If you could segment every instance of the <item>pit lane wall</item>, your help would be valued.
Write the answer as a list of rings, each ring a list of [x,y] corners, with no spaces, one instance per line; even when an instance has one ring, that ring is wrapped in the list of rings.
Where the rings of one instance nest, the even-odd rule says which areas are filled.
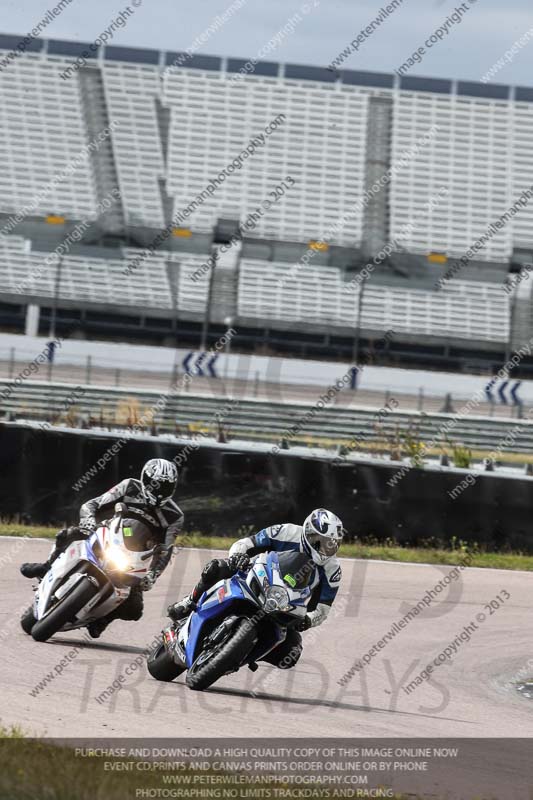
[[[341,516],[350,536],[373,536],[380,540],[392,538],[402,543],[419,544],[432,538],[446,542],[455,537],[496,549],[510,547],[533,553],[533,478],[518,473],[514,476],[431,466],[421,469],[368,459],[356,463],[331,456],[281,451],[275,455],[268,445],[257,445],[178,442],[154,437],[120,438],[120,435],[48,430],[17,423],[0,423],[0,517],[13,520],[20,516],[28,523],[60,526],[76,522],[80,505],[129,476],[138,476],[146,459],[156,457],[175,458],[181,470],[177,500],[186,513],[186,530],[233,537],[254,532],[265,526],[284,521],[301,522],[313,507],[329,507]]]

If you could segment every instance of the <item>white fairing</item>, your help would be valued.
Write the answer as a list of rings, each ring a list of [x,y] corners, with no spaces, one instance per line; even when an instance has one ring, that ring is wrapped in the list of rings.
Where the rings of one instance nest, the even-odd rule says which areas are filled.
[[[192,614],[190,614],[185,622],[179,630],[178,637],[177,641],[180,648],[184,658],[186,644],[188,640],[189,636],[191,622],[192,618]],[[219,586],[223,583],[223,581],[216,585]]]
[[[95,595],[77,615],[77,621],[64,626],[61,630],[68,630],[85,626],[92,620],[104,617],[125,601],[131,591],[129,586],[115,587],[106,572],[112,552],[123,564],[120,574],[142,578],[149,570],[151,550],[143,552],[133,552],[125,546],[121,521],[118,515],[111,522],[109,526],[101,525],[89,540],[75,541],[57,558],[37,589],[34,600],[34,613],[37,620],[41,620],[80,580],[87,579],[84,570],[88,563],[93,564],[99,572],[95,582]],[[89,554],[89,542],[99,541],[102,551],[105,555],[102,560],[96,562]],[[112,591],[107,599],[99,605],[101,598],[108,593],[111,586]],[[149,557],[143,560],[143,556]]]

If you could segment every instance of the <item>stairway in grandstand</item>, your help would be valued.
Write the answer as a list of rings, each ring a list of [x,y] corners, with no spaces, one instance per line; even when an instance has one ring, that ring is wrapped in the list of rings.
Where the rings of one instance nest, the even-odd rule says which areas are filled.
[[[101,72],[91,68],[82,68],[73,80],[79,80],[81,94],[83,101],[83,108],[88,140],[97,144],[96,148],[91,151],[89,155],[90,162],[95,179],[97,194],[100,201],[104,198],[110,196],[113,189],[119,188],[119,182],[116,170],[111,137],[105,133],[109,130],[111,122],[107,109],[106,100]],[[122,233],[125,229],[125,219],[121,202],[114,202],[108,211],[103,214],[98,221],[103,230],[112,233]]]

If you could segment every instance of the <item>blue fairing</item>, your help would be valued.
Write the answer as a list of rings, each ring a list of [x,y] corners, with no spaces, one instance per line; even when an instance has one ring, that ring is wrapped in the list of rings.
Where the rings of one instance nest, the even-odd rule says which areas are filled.
[[[211,620],[217,617],[226,617],[233,603],[237,600],[241,600],[248,599],[243,590],[241,584],[241,579],[237,576],[233,576],[229,581],[231,592],[226,594],[224,600],[219,600],[217,592],[220,590],[215,591],[208,597],[205,592],[200,598],[197,610],[192,615],[186,647],[186,662],[188,669],[195,660],[195,655],[199,638],[204,625],[206,621]],[[224,581],[224,586],[227,585],[228,581]]]
[[[100,560],[96,558],[96,557],[93,551],[93,544],[97,538],[94,533],[86,542],[86,552],[89,560],[95,564],[95,565],[100,566]]]
[[[269,584],[273,584],[273,565],[278,566],[279,564],[278,558],[276,552],[270,552],[267,556],[265,567]]]

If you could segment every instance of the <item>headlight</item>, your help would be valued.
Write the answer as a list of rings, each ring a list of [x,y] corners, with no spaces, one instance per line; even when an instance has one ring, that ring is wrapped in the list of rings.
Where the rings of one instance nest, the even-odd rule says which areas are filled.
[[[130,565],[130,562],[128,557],[121,548],[112,546],[106,550],[106,561],[114,568],[122,572],[127,571]]]
[[[265,598],[265,606],[264,604],[265,611],[270,613],[278,611],[288,611],[291,607],[288,593],[286,589],[276,586],[272,586],[266,591]]]

